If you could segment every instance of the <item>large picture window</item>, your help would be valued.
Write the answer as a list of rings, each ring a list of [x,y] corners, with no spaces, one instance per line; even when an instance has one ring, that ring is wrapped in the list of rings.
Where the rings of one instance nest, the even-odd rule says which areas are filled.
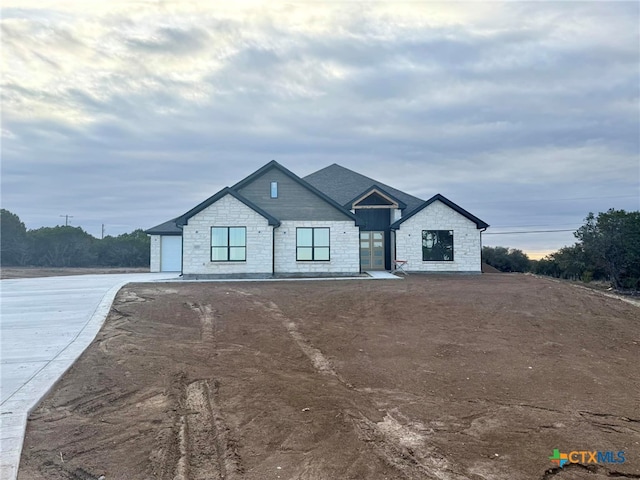
[[[454,261],[454,251],[453,230],[422,230],[422,253],[423,261]]]
[[[323,227],[321,228],[297,228],[297,261],[330,261],[330,229]]]
[[[238,261],[246,261],[246,227],[211,227],[211,262]]]

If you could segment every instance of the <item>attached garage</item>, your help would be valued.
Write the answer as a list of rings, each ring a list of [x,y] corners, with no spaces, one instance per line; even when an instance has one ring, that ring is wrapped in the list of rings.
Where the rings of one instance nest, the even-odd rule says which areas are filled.
[[[182,263],[182,236],[169,236],[165,235],[161,236],[160,255],[160,271],[165,272],[177,272],[181,271]]]
[[[151,245],[150,252],[150,272],[182,272],[182,230],[176,226],[175,219],[152,228],[145,232],[150,236]]]

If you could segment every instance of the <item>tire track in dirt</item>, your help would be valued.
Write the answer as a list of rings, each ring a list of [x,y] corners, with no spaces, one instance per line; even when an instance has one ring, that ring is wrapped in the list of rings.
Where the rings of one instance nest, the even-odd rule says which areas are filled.
[[[237,451],[236,443],[231,437],[230,430],[227,426],[222,415],[217,399],[218,383],[206,380],[198,380],[187,385],[184,389],[180,407],[177,428],[178,457],[175,463],[172,480],[239,479],[243,472],[242,462]]]
[[[215,325],[214,321],[215,317],[213,309],[210,304],[203,304],[199,303],[195,304],[187,301],[186,305],[198,314],[201,325],[201,338],[203,342],[208,343],[212,342],[214,339],[215,329]]]
[[[189,476],[188,461],[189,452],[188,443],[188,437],[187,424],[185,416],[181,415],[179,420],[178,441],[179,456],[176,464],[174,480],[188,480]]]
[[[277,304],[270,300],[266,302],[256,300],[253,304],[266,310],[274,318],[279,320],[300,349],[309,359],[316,370],[320,373],[330,375],[338,378],[341,382],[350,387],[337,373],[328,359],[324,356],[322,352],[311,344],[298,329],[296,323],[292,320],[285,316]],[[232,289],[228,291],[249,297],[254,295],[245,291]]]
[[[389,411],[384,411],[384,419],[379,422],[371,421],[359,408],[356,413],[349,407],[343,410],[345,417],[350,419],[358,438],[366,444],[371,445],[377,456],[400,472],[408,479],[432,478],[446,480],[468,480],[467,476],[455,472],[445,457],[437,453],[426,444],[426,436],[421,429],[401,423]],[[360,389],[356,389],[339,375],[330,362],[318,348],[314,347],[308,339],[299,331],[296,323],[287,317],[273,301],[269,301],[265,304],[255,302],[267,310],[273,318],[280,320],[289,334],[301,350],[309,359],[318,373],[333,376],[354,394],[362,397],[355,403],[365,405],[371,403],[370,396]]]
[[[289,334],[301,350],[309,359],[316,370],[320,373],[330,375],[338,378],[341,382],[347,384],[338,375],[334,369],[330,361],[324,356],[322,352],[311,344],[299,331],[295,322],[286,317],[278,306],[270,300],[266,305],[260,304],[269,311],[274,318],[279,319]]]
[[[346,417],[350,419],[360,440],[371,446],[377,455],[381,459],[401,473],[406,479],[417,480],[427,478],[432,478],[442,480],[469,480],[469,476],[455,471],[448,460],[427,444],[426,429],[402,423],[389,412],[385,412],[383,420],[379,422],[373,422],[361,412],[353,413],[346,411]]]

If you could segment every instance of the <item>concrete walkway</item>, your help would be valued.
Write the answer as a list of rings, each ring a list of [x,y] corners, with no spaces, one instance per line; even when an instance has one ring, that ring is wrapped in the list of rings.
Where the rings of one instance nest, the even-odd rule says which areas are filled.
[[[366,271],[365,273],[371,277],[373,279],[387,280],[391,279],[391,280],[395,279],[396,280],[401,278],[397,276],[388,271]]]
[[[113,300],[119,289],[127,283],[153,281],[176,278],[177,274],[165,273],[161,274],[111,274],[0,280],[0,480],[16,479],[28,415],[94,339],[109,312]]]

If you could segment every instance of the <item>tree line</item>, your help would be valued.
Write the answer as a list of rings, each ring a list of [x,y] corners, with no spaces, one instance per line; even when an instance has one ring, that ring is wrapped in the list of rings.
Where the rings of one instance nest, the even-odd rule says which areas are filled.
[[[612,287],[622,290],[640,290],[640,211],[627,212],[623,210],[610,209],[597,215],[589,213],[583,224],[574,234],[577,240],[574,245],[565,247],[539,260],[531,260],[520,250],[503,247],[483,247],[482,253],[483,261],[503,272],[528,272],[560,278],[587,281],[598,280],[610,282]]]
[[[5,209],[0,209],[0,266],[70,267],[149,267],[150,251],[149,237],[140,229],[114,237],[109,235],[102,239],[95,238],[80,227],[65,226],[43,227],[29,231],[17,215]]]
[[[529,272],[561,278],[586,281],[597,280],[609,281],[617,289],[640,290],[640,212],[611,209],[595,216],[592,212],[585,218],[585,222],[574,234],[577,240],[574,245],[565,247],[539,260],[532,260],[521,250],[504,247],[482,247],[482,258],[484,262],[504,272]],[[18,215],[4,209],[0,209],[0,266],[76,267],[145,267],[149,265],[149,237],[140,229],[114,237],[108,236],[102,239],[97,239],[79,227],[66,226],[44,227],[28,231]]]

